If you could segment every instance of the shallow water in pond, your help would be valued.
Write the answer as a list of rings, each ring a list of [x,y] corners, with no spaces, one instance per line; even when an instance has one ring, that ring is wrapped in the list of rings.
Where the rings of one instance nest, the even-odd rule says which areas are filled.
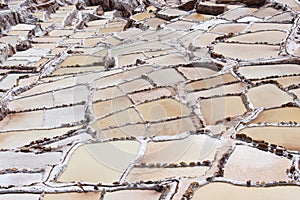
[[[250,188],[245,186],[235,186],[228,183],[224,183],[218,182],[220,183],[211,183],[207,185],[201,187],[195,191],[192,200],[202,200],[202,199],[206,200],[210,199],[217,200],[231,199],[232,200],[238,200],[242,199],[247,200],[267,200],[265,199],[280,200],[284,199],[287,200],[294,200],[296,196],[300,195],[299,187],[295,186],[287,186],[265,187],[266,188],[260,187],[254,187]]]
[[[281,145],[282,146],[290,150],[292,150],[299,151],[300,149],[299,140],[300,142],[300,136],[299,131],[300,133],[300,127],[251,127],[240,130],[240,133],[243,133],[255,140],[263,140],[271,144]]]
[[[128,165],[135,160],[140,147],[140,143],[136,141],[116,141],[114,142],[98,143],[82,145],[72,154],[67,167],[58,180],[63,182],[80,181],[90,182],[97,183],[99,182],[109,184],[119,180],[123,172]]]

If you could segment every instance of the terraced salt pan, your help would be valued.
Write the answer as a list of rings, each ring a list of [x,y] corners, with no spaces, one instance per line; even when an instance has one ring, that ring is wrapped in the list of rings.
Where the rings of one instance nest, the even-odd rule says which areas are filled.
[[[230,74],[226,74],[222,75],[214,77],[201,80],[192,82],[186,85],[186,89],[191,90],[198,90],[210,88],[220,85],[222,85],[228,83],[237,81],[237,79]]]
[[[147,133],[146,126],[143,124],[136,124],[132,125],[128,125],[117,128],[107,129],[109,130],[99,131],[99,132],[97,136],[100,139],[106,139],[119,138],[124,137],[122,138],[129,137],[146,137]]]
[[[10,174],[6,173],[8,174],[1,174],[0,177],[0,183],[3,187],[7,187],[13,185],[17,187],[33,185],[37,183],[42,181],[42,175],[38,173],[22,173]]]
[[[48,110],[47,109],[44,113],[43,122],[43,126],[46,127],[50,128],[55,127],[59,127],[63,125],[64,124],[71,124],[75,122],[78,122],[85,119],[85,110],[84,105],[76,105],[78,106],[73,106],[61,108],[54,109]]]
[[[208,169],[208,167],[182,167],[178,168],[133,168],[128,175],[125,180],[125,181],[129,182],[150,181],[165,180],[163,179],[178,177],[198,177],[204,174]]]
[[[241,130],[240,132],[245,134],[253,139],[258,140],[263,140],[271,144],[275,144],[280,145],[290,150],[300,151],[299,143],[300,137],[299,133],[300,129],[299,127],[252,127],[250,128],[246,128]]]
[[[268,77],[275,76],[289,75],[298,74],[300,69],[300,66],[296,64],[273,64],[271,65],[256,65],[241,67],[238,70],[238,72],[246,78],[249,79],[260,79]]]
[[[144,74],[153,70],[153,68],[149,66],[145,66],[143,67],[142,67],[126,71],[122,73],[117,74],[101,78],[95,82],[97,88],[102,88],[119,84],[122,82],[126,81],[124,80],[129,80],[140,76]]]
[[[93,95],[93,101],[99,100],[103,100],[113,98],[118,97],[123,95],[123,93],[118,87],[114,86],[115,87],[109,87],[104,89],[98,90],[95,91]]]
[[[137,63],[137,61],[138,59],[143,60],[146,58],[143,53],[135,53],[137,54],[133,54],[123,55],[118,57],[118,66],[123,67]]]
[[[288,87],[288,86],[300,84],[300,76],[292,76],[288,77],[285,77],[272,79],[279,83],[282,87]]]
[[[271,45],[253,44],[246,44],[226,43],[218,43],[218,44],[214,46],[213,52],[224,56],[227,57],[235,59],[248,60],[264,59],[271,58],[277,58],[280,51],[280,47],[275,45]]]
[[[168,85],[173,85],[179,82],[181,82],[185,80],[183,76],[177,72],[174,68],[167,68],[169,69],[164,69],[157,71],[155,71],[149,74],[148,77],[154,81],[154,83],[160,86],[163,85],[163,86]],[[168,76],[165,75],[168,74]]]
[[[251,31],[268,30],[289,30],[291,28],[292,24],[276,23],[253,23],[247,30],[247,31]]]
[[[218,68],[209,66],[205,67],[205,66],[203,67],[179,67],[177,68],[179,72],[181,72],[186,78],[190,80],[194,80],[196,79],[209,77],[217,73],[217,69]]]
[[[259,150],[258,149],[245,146],[238,145],[233,152],[229,158],[225,166],[224,171],[224,178],[232,180],[242,181],[245,182],[249,180],[256,182],[256,181],[261,182],[272,182],[281,180],[282,181],[287,181],[288,179],[286,172],[286,170],[290,167],[291,161],[284,157],[281,157],[271,153]]]
[[[294,17],[292,13],[290,12],[284,12],[284,13],[276,15],[268,19],[268,21],[277,22],[287,22],[291,23],[293,21]]]
[[[73,103],[78,103],[83,101],[87,101],[88,93],[88,89],[84,86],[77,86],[71,88],[59,90],[38,95],[22,98],[11,101],[8,106],[9,109],[15,111],[19,111],[31,109],[34,109],[49,108],[57,106],[67,105]]]
[[[130,17],[132,19],[137,21],[141,21],[155,16],[154,14],[148,12],[144,12],[142,13],[138,13]]]
[[[117,127],[130,123],[136,123],[141,122],[143,121],[140,116],[138,112],[132,108],[130,108],[123,111],[118,112],[101,119],[95,121],[91,123],[91,127],[96,130],[103,129],[111,127]]]
[[[26,200],[39,200],[40,196],[40,194],[1,194],[0,199],[1,200],[6,200],[8,199],[13,200],[17,200],[21,199]]]
[[[280,43],[285,38],[286,34],[286,32],[282,31],[259,31],[261,32],[256,32],[248,33],[236,36],[233,37],[228,39],[227,41],[231,42],[248,43],[261,43],[276,44]]]
[[[23,131],[4,132],[0,133],[0,144],[1,148],[6,148],[10,149],[14,148],[21,147],[32,142],[33,141],[40,140],[44,138],[51,138],[65,134],[70,130],[72,130],[80,127],[71,127],[69,128],[63,128],[47,130],[30,130],[26,131],[22,130]]]
[[[175,91],[171,88],[154,88],[149,90],[137,92],[129,95],[130,99],[135,103],[137,104],[142,103],[146,101],[152,100],[164,97],[165,96],[173,96],[175,95]]]
[[[185,105],[181,103],[176,100],[168,98],[164,99],[162,99],[138,105],[137,108],[143,117],[144,121],[154,121],[175,117],[187,115],[190,113],[189,108]]]
[[[242,17],[247,15],[251,15],[253,12],[257,11],[257,8],[253,8],[243,7],[241,8],[233,9],[226,12],[222,15],[222,18],[226,18],[228,20],[234,20]]]
[[[222,97],[218,97],[200,100],[200,109],[204,117],[205,121],[207,125],[212,125],[216,123],[217,121],[222,120],[228,117],[232,117],[244,114],[247,111],[244,104],[239,96],[224,96]]]
[[[191,131],[196,131],[193,122],[191,118],[182,118],[180,119],[176,119],[168,121],[153,123],[150,124],[149,131],[151,137],[160,136],[171,136]]]
[[[189,20],[195,22],[202,22],[207,20],[213,17],[212,15],[208,15],[196,13],[192,13],[192,14],[186,16],[182,19]]]
[[[295,186],[287,186],[265,187],[252,187],[240,186],[236,186],[226,183],[217,182],[215,183],[211,183],[207,185],[201,187],[195,191],[192,200],[208,199],[221,200],[225,199],[240,200],[238,199],[253,200],[263,200],[268,199],[279,200],[284,199],[289,200],[293,200],[296,195],[297,197],[300,193],[299,187]]]
[[[300,122],[300,108],[296,107],[285,107],[281,108],[277,108],[273,109],[265,110],[258,115],[258,117],[254,119],[251,123],[258,123],[263,122],[272,123],[285,122],[287,123],[291,121],[294,122]]]
[[[0,153],[1,157],[1,159],[5,160],[5,162],[1,162],[0,165],[0,170],[15,168],[19,170],[27,169],[28,170],[39,169],[46,168],[46,166],[59,164],[62,157],[62,153],[58,152],[44,153],[37,154],[33,153],[13,152],[6,151],[8,152],[2,152]],[[43,174],[39,173],[37,174],[41,175]]]
[[[295,94],[298,98],[299,100],[300,98],[300,89],[294,89],[296,90],[291,90],[291,92]]]
[[[117,199],[132,200],[138,200],[142,199],[147,200],[157,200],[160,198],[161,194],[161,193],[158,192],[153,190],[123,190],[119,191],[118,191],[110,193],[106,193],[104,197],[105,200],[113,200]]]
[[[119,87],[123,92],[127,94],[130,93],[139,91],[147,89],[151,89],[153,87],[147,80],[143,79],[135,79],[137,80],[130,81],[119,85]]]
[[[168,21],[161,19],[154,17],[155,18],[146,19],[144,23],[146,25],[150,27],[155,29],[159,26],[165,23],[166,22]]]
[[[238,95],[242,93],[246,87],[246,84],[240,83],[236,83],[234,84],[226,85],[222,85],[218,87],[201,91],[188,93],[187,98],[188,101],[194,102],[199,98],[206,98],[216,96],[222,96],[230,94],[234,94]]]
[[[182,64],[187,64],[189,62],[187,58],[183,54],[179,53],[174,53],[172,54],[171,54],[160,56],[153,58],[147,59],[146,62],[150,64],[152,64],[166,66]]]
[[[276,85],[272,84],[264,84],[266,85],[261,85],[256,87],[250,88],[248,91],[248,95],[250,100],[255,108],[262,107],[268,107],[279,106],[285,104],[289,102],[293,102],[293,98],[287,93],[278,88]]]
[[[58,76],[70,74],[75,74],[85,72],[97,71],[101,71],[105,69],[104,66],[94,66],[92,67],[68,67],[60,68],[56,70],[51,74],[54,75],[58,75]]]
[[[269,17],[274,15],[280,13],[280,11],[271,7],[264,7],[266,8],[262,8],[258,10],[258,11],[254,13],[254,16],[261,18]]]
[[[166,25],[166,29],[167,28],[178,30],[186,30],[190,29],[194,24],[195,26],[195,23],[187,21],[183,21],[179,20],[181,21],[176,21],[172,23]]]
[[[192,44],[193,44],[193,47],[200,48],[202,48],[210,46],[212,42],[214,42],[217,37],[221,35],[217,34],[208,32],[206,33],[205,33],[201,35],[194,40]]]
[[[95,56],[81,55],[74,55],[66,58],[61,65],[61,67],[74,66],[80,66],[91,65],[96,63],[100,61],[99,59],[100,58]]]
[[[2,80],[1,80],[0,84],[0,88],[6,90],[12,88],[12,87],[17,85],[17,82],[18,78],[23,74],[9,74]]]
[[[43,115],[44,114],[43,111],[34,111],[30,112],[24,112],[20,113],[12,114],[7,115],[1,122],[0,120],[0,130],[4,131],[19,130],[24,130],[41,128],[42,127]]]
[[[132,105],[132,104],[128,98],[129,97],[123,96],[122,97],[118,97],[114,99],[98,102],[93,104],[93,111],[96,118],[104,116],[114,112],[122,109],[127,108]]]
[[[147,149],[143,157],[140,162],[143,163],[179,163],[183,162],[187,163],[208,160],[213,160],[216,153],[219,142],[218,140],[209,137],[205,135],[191,135],[186,138],[181,140],[177,140],[160,142],[149,142],[147,145]]]
[[[81,181],[97,183],[101,182],[102,183],[111,184],[116,181],[119,181],[123,172],[129,164],[133,162],[137,158],[137,154],[140,147],[140,143],[136,141],[116,141],[114,142],[98,143],[90,144],[86,144],[78,147],[72,155],[68,163],[67,167],[58,179],[58,181],[67,182],[77,181]]]
[[[237,24],[233,24],[227,23],[229,24],[220,24],[211,29],[210,31],[214,33],[240,33],[240,32],[244,31],[247,26],[247,24],[241,24],[243,23]]]
[[[79,193],[74,193],[70,192],[72,193],[64,193],[46,194],[44,195],[43,200],[55,200],[59,199],[70,200],[98,200],[100,197],[100,193],[98,192]]]

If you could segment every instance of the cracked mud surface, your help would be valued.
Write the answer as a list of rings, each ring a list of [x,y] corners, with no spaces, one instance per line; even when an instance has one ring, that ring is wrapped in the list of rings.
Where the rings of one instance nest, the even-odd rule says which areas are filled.
[[[300,135],[300,71],[299,18],[300,6],[295,0],[280,0],[258,1],[254,0],[184,1],[169,0],[165,1],[49,1],[14,1],[1,2],[0,73],[0,199],[24,199],[28,200],[79,199],[145,199],[149,200],[168,199],[261,199],[261,197],[276,199],[293,199],[300,194]]]

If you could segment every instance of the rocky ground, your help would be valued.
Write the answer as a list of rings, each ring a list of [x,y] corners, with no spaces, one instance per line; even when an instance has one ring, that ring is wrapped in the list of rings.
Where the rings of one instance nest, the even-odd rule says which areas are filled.
[[[295,199],[300,193],[300,68],[299,19],[300,5],[295,0],[219,0],[215,1],[161,0],[122,1],[100,0],[73,1],[61,0],[13,0],[0,3],[0,54],[0,199],[48,200],[67,199],[107,200],[112,199],[143,199],[147,200],[170,199],[261,199]]]

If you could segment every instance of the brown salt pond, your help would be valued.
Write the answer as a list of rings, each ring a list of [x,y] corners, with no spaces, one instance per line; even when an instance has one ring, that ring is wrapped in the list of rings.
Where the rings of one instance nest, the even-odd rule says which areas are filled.
[[[284,38],[286,36],[286,32],[282,31],[258,31],[260,32],[255,32],[238,35],[228,39],[227,41],[233,42],[246,43],[261,43],[276,44],[280,43]]]
[[[135,79],[137,80],[130,81],[119,85],[119,87],[123,92],[127,94],[130,93],[143,90],[152,88],[152,86],[147,80],[143,79]]]
[[[149,131],[151,137],[160,136],[164,136],[168,135],[170,136],[187,132],[192,131],[196,131],[193,122],[191,118],[183,118],[179,119],[176,119],[162,122],[152,123],[150,124]]]
[[[210,31],[216,33],[239,33],[243,31],[247,26],[249,24],[241,24],[243,23],[239,24],[238,23],[234,24],[220,24],[211,29]]]
[[[191,22],[187,21],[180,20],[176,21],[166,25],[166,28],[178,30],[187,30],[191,28],[192,26],[196,24],[196,23]]]
[[[71,193],[62,193],[48,194],[46,193],[43,198],[43,200],[55,200],[59,199],[68,200],[99,200],[100,196],[100,193],[96,192],[79,193],[75,193],[69,192]]]
[[[136,54],[131,54],[123,55],[118,57],[118,66],[123,67],[130,65],[132,65],[136,63],[138,59],[140,60],[144,60],[146,58],[143,53],[134,53]]]
[[[258,123],[262,122],[273,123],[285,122],[287,123],[291,121],[294,122],[300,122],[300,108],[298,107],[285,107],[281,108],[277,108],[273,109],[265,110],[259,114],[257,118],[250,122],[253,123]]]
[[[280,13],[280,11],[274,8],[270,7],[264,7],[266,8],[262,8],[258,10],[258,11],[254,13],[254,16],[261,18],[269,17],[274,15]]]
[[[146,137],[147,130],[144,124],[136,124],[132,125],[126,125],[121,127],[109,129],[108,130],[100,131],[99,132],[97,137],[100,139],[106,139],[130,137]]]
[[[33,141],[39,140],[45,138],[51,138],[65,134],[70,130],[72,130],[80,127],[71,127],[69,128],[62,128],[47,130],[30,130],[26,131],[22,130],[23,131],[4,132],[0,133],[0,144],[1,148],[6,148],[10,149],[14,148],[21,147],[32,142]]]
[[[228,83],[237,81],[237,79],[230,74],[224,74],[219,76],[218,76],[201,80],[192,82],[186,85],[185,87],[189,90],[197,90],[211,88],[216,86],[221,85]]]
[[[237,200],[243,199],[246,200],[267,200],[265,199],[280,200],[284,199],[287,200],[294,200],[296,196],[300,196],[300,191],[298,186],[287,186],[265,187],[255,187],[237,186],[227,183],[218,182],[214,183],[211,183],[207,185],[201,187],[195,191],[192,199],[195,200],[205,199],[222,200],[226,199]]]
[[[159,200],[159,199],[162,194],[154,190],[123,190],[118,191],[109,193],[106,193],[104,197],[104,200],[114,200],[118,199],[131,200],[142,200],[140,199],[147,200]]]
[[[241,67],[238,70],[238,72],[246,78],[249,79],[260,79],[268,77],[275,76],[289,75],[298,74],[300,70],[300,66],[296,64],[273,64],[271,65],[256,65]]]
[[[129,96],[133,102],[137,104],[142,103],[148,101],[154,100],[165,96],[173,96],[175,95],[175,91],[171,88],[155,88],[153,89],[147,90],[139,92],[133,93],[134,94],[129,94]]]
[[[167,99],[162,99],[142,104],[138,105],[137,108],[143,117],[144,121],[154,121],[175,117],[187,115],[190,113],[189,108],[185,105],[181,103],[176,100],[169,98],[165,98]]]
[[[221,35],[213,33],[212,33],[207,32],[209,33],[205,33],[196,38],[195,39],[192,44],[193,46],[193,47],[197,48],[201,48],[208,47],[213,42],[214,42],[217,37]]]
[[[140,143],[136,141],[115,141],[113,142],[86,144],[78,147],[72,155],[65,170],[58,179],[58,181],[64,182],[81,181],[97,183],[102,183],[111,184],[116,181],[119,181],[123,172],[128,166],[131,163],[136,159],[140,147]]]
[[[62,62],[61,67],[74,66],[78,66],[91,65],[96,63],[100,61],[99,57],[86,55],[73,55],[68,57]]]
[[[131,108],[130,108],[123,111],[118,112],[103,118],[92,122],[91,127],[96,130],[103,129],[111,127],[118,127],[127,124],[131,123],[135,123],[142,122],[142,120],[139,114],[135,109]]]
[[[130,17],[132,19],[137,21],[141,21],[155,16],[154,14],[148,12],[144,12],[142,13],[138,13]]]
[[[215,88],[204,90],[196,92],[192,92],[187,95],[187,100],[193,102],[195,102],[199,97],[206,98],[216,96],[223,96],[229,94],[233,94],[237,95],[241,94],[244,90],[246,86],[246,84],[240,83],[234,83],[236,84],[222,85],[220,86]]]
[[[127,108],[132,105],[128,97],[124,96],[120,97],[108,100],[99,102],[93,104],[93,108],[94,116],[97,118],[102,116],[107,115],[116,111],[121,110],[125,108]]]
[[[91,67],[68,67],[60,68],[56,70],[51,74],[53,75],[59,75],[76,74],[86,72],[97,71],[104,70],[104,66],[95,66]]]
[[[133,79],[142,75],[153,70],[153,68],[149,66],[144,66],[142,67],[133,69],[126,71],[122,73],[119,73],[103,77],[96,81],[95,82],[97,88],[103,88],[109,86],[113,86],[121,83],[127,80]]]
[[[104,89],[98,90],[95,91],[93,95],[93,101],[100,100],[104,100],[113,98],[118,97],[123,95],[123,93],[118,87],[114,86],[115,87],[109,87]]]
[[[209,77],[215,74],[216,74],[217,70],[216,66],[210,66],[208,63],[206,67],[205,65],[205,63],[203,67],[178,67],[177,70],[183,74],[186,78],[190,80],[194,80],[196,79]]]
[[[212,15],[208,15],[196,13],[192,13],[192,14],[186,16],[182,19],[189,20],[195,22],[202,22],[207,20],[213,17]]]
[[[278,23],[254,23],[250,26],[251,27],[247,29],[247,31],[251,31],[266,30],[289,30],[291,28],[292,24]]]
[[[237,145],[234,151],[229,158],[225,166],[224,171],[224,178],[234,180],[246,182],[246,181],[250,180],[254,182],[258,181],[259,182],[264,182],[285,181],[289,180],[287,176],[286,171],[291,166],[291,161],[284,157],[278,156],[269,152],[262,151],[255,148],[245,146]]]
[[[165,23],[166,22],[168,21],[161,19],[154,17],[155,18],[146,19],[144,22],[144,24],[150,27],[155,29],[159,26]]]
[[[247,44],[227,43],[218,43],[218,44],[214,46],[213,52],[217,54],[223,55],[223,56],[235,59],[248,60],[265,59],[278,57],[278,55],[280,51],[280,46],[274,45],[253,44]]]
[[[216,123],[217,121],[222,120],[228,117],[238,116],[243,114],[247,111],[244,104],[243,105],[242,99],[238,96],[224,96],[222,97],[217,97],[206,99],[201,100],[200,103],[200,108],[205,120],[206,124],[208,125],[212,125]]]
[[[1,122],[0,120],[0,130],[2,131],[21,130],[35,129],[40,128],[42,127],[43,119],[43,111],[34,111],[30,112],[26,112],[11,114],[7,115]]]
[[[281,145],[282,146],[290,150],[300,151],[300,147],[299,143],[300,139],[300,134],[299,136],[300,128],[298,127],[277,127],[271,126],[273,127],[249,127],[241,130],[240,133],[243,133],[255,140],[263,140],[271,144]]]
[[[208,169],[208,167],[181,167],[177,168],[133,168],[128,175],[124,181],[131,182],[148,181],[152,181],[163,180],[167,178],[182,177],[198,177],[204,174]]]
[[[264,84],[266,85],[261,85],[256,87],[250,88],[248,91],[248,95],[250,100],[255,108],[262,107],[270,107],[279,106],[283,104],[285,104],[289,102],[293,102],[293,98],[287,93],[277,87],[276,85],[272,84]]]
[[[178,163],[183,162],[187,163],[208,160],[213,160],[216,153],[219,142],[217,139],[210,138],[209,136],[203,135],[191,135],[184,139],[180,140],[176,140],[160,142],[149,142],[147,145],[147,149],[145,154],[140,162],[143,163]]]
[[[251,15],[253,12],[257,11],[257,8],[253,8],[243,7],[241,8],[233,9],[228,11],[222,15],[222,18],[225,18],[229,20],[234,20],[242,17],[247,15]]]

